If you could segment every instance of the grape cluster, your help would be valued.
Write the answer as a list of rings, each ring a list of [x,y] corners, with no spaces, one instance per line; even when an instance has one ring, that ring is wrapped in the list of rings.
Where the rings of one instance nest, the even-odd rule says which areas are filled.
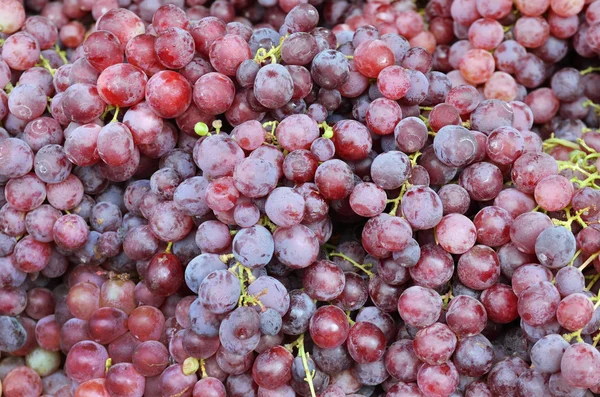
[[[600,0],[367,0],[0,0],[0,393],[8,397],[346,397],[586,397],[600,393],[600,19]]]

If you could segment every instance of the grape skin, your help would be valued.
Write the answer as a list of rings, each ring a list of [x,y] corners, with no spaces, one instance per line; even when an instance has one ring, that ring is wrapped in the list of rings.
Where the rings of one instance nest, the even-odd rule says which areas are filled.
[[[317,396],[370,395],[448,397],[598,394],[600,357],[594,345],[600,321],[600,309],[595,309],[600,245],[597,174],[600,134],[597,130],[600,80],[594,61],[600,49],[599,2],[556,0],[428,0],[418,8],[404,1],[389,3],[261,0],[251,5],[224,1],[178,0],[172,3],[99,1],[0,0],[0,268],[1,379],[6,396],[68,395],[131,396]]]

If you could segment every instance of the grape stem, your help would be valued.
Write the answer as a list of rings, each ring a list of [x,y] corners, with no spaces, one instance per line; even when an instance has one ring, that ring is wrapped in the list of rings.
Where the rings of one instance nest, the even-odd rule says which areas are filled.
[[[173,243],[172,242],[168,242],[167,246],[165,250],[165,252],[170,254],[172,250]]]
[[[568,266],[572,266],[574,263],[574,262],[581,253],[582,252],[580,248],[579,250],[577,250],[573,257],[568,264]]]
[[[219,134],[222,127],[222,121],[217,119],[212,122],[212,126],[215,130],[215,132],[217,135]]]
[[[352,326],[356,323],[353,319],[352,321],[351,314],[351,313],[348,309],[348,311],[346,311],[346,316],[350,325]]]
[[[230,260],[234,258],[234,255],[232,254],[222,254],[224,255],[219,255],[219,259],[224,263],[227,264],[229,261]]]
[[[14,88],[14,87],[11,82],[8,82],[4,88],[4,91],[7,93],[5,94],[10,94]]]
[[[571,178],[571,182],[577,183],[579,186],[579,188],[588,187],[593,187],[596,189],[600,189],[600,186],[596,185],[595,180],[600,179],[600,174],[597,173],[599,172],[595,172],[591,174],[584,180],[580,180],[575,177]]]
[[[267,133],[267,142],[279,147],[279,146],[275,131],[279,123],[278,121],[274,120],[275,121],[271,121],[263,123],[263,128],[268,131]],[[271,127],[271,129],[269,132],[267,127]]]
[[[554,133],[552,133],[550,138],[546,139],[543,143],[543,148],[546,152],[552,149],[557,146],[562,146],[570,148],[575,150],[579,150],[581,148],[576,143],[568,141],[568,140],[557,138],[554,137]]]
[[[250,269],[244,266],[241,263],[237,262],[228,270],[231,272],[238,278],[240,285],[241,293],[238,302],[238,306],[258,305],[264,312],[266,309],[262,303],[258,298],[266,294],[268,289],[264,288],[259,294],[255,295],[250,295],[247,293],[246,282],[251,283],[257,279],[252,273]]]
[[[112,119],[111,118],[111,123],[114,122],[118,122],[118,116],[120,109],[118,106],[116,107],[115,108],[115,112]]]
[[[273,232],[277,229],[277,225],[275,224],[265,215],[259,219],[259,225],[260,225],[267,228],[272,232]]]
[[[587,100],[582,103],[583,108],[584,107],[592,107],[596,113],[596,114],[600,114],[600,105],[595,103],[594,102],[590,100]]]
[[[40,55],[40,65],[50,72],[52,76],[55,76],[56,70],[57,69],[52,68],[52,67],[47,59],[42,55]]]
[[[101,119],[104,119],[111,111],[115,110],[115,107],[111,105],[108,105],[104,113],[101,115]]]
[[[587,207],[576,212],[575,215],[571,216],[571,209],[572,208],[568,207],[564,209],[568,220],[564,221],[556,219],[552,219],[553,224],[558,226],[562,226],[570,230],[572,225],[573,221],[577,221],[584,229],[588,226],[585,221],[580,216],[587,211],[590,207]]]
[[[333,131],[332,127],[329,126],[326,121],[324,121],[318,125],[321,128],[323,128],[323,132],[324,130],[322,137],[326,139],[331,139],[333,136]]]
[[[284,346],[288,351],[292,352],[294,347],[298,348],[298,356],[301,357],[306,376],[307,377],[303,379],[308,383],[311,395],[311,397],[316,397],[316,393],[315,391],[313,382],[314,372],[315,371],[311,372],[308,365],[309,353],[305,352],[304,343],[304,334],[302,334],[297,340],[291,343]]]
[[[332,252],[328,255],[331,256],[335,256],[340,257],[345,260],[349,262],[355,267],[361,270],[371,278],[374,276],[374,273],[369,270],[370,265],[362,264],[362,265],[357,262],[344,254],[337,252]]]
[[[109,357],[105,362],[105,373],[108,372],[108,371],[112,365],[112,358]]]
[[[600,71],[600,67],[593,67],[591,66],[585,69],[580,71],[581,76],[582,75],[585,75],[593,72]]]
[[[208,377],[205,366],[205,361],[204,359],[200,359],[200,367],[202,380],[203,379],[207,377]]]
[[[582,271],[592,262],[600,255],[600,251],[589,256],[585,262],[578,268],[581,272]]]
[[[387,203],[393,203],[393,206],[389,214],[392,216],[396,216],[397,211],[400,203],[403,197],[406,192],[412,185],[406,180],[401,187],[399,195],[394,199],[387,200]],[[408,156],[411,164],[411,168],[415,166],[417,162],[417,160],[421,155],[422,152],[418,151]]]
[[[597,274],[593,276],[591,280],[586,287],[586,291],[587,289],[589,291],[600,278],[600,274]]]
[[[447,308],[448,305],[450,301],[454,298],[452,288],[451,286],[447,293],[441,296],[443,303],[443,308]]]
[[[268,52],[265,48],[259,48],[256,53],[254,60],[256,62],[260,65],[268,59],[270,58],[272,64],[277,63],[281,57],[281,48],[284,41],[289,35],[286,35],[282,37],[281,36],[278,47],[271,46],[271,48]]]
[[[576,338],[576,341],[581,343],[584,342],[581,336],[582,329],[580,329],[578,330],[568,334],[563,334],[563,338],[568,342],[569,342],[574,338]]]
[[[581,147],[582,147],[586,150],[591,153],[597,153],[595,149],[591,148],[585,141],[584,139],[580,138],[578,138],[577,141]]]
[[[410,183],[406,182],[402,185],[399,195],[394,199],[391,199],[387,200],[387,203],[393,203],[393,207],[389,213],[392,216],[396,216],[397,211],[400,203],[407,189],[411,187]]]
[[[66,57],[66,52],[60,49],[60,48],[56,43],[54,47],[56,53],[57,53],[65,65],[69,63],[67,58]]]

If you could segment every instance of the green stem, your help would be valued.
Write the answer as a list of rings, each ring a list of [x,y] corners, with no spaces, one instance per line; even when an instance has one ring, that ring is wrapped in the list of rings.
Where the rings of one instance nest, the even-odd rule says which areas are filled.
[[[361,270],[371,278],[374,276],[374,273],[369,270],[368,269],[364,264],[362,265],[357,262],[351,258],[344,254],[336,252],[333,252],[328,255],[330,256],[335,256],[340,257],[349,262],[355,267]]]
[[[600,255],[600,252],[598,252],[589,256],[591,257],[586,258],[588,259],[578,268],[581,272],[582,271]]]
[[[308,383],[311,395],[311,397],[316,397],[316,394],[313,381],[314,373],[310,371],[308,363],[309,354],[305,352],[304,341],[304,334],[301,334],[297,340],[291,343],[284,346],[288,351],[293,352],[293,348],[298,348],[298,355],[302,360],[303,366],[306,376],[307,377],[303,379]]]
[[[593,72],[600,71],[600,67],[593,67],[591,66],[585,69],[580,71],[581,76],[582,75],[585,75]]]
[[[118,106],[115,108],[115,112],[113,117],[111,121],[112,122],[117,122],[118,120],[118,116],[120,109]]]

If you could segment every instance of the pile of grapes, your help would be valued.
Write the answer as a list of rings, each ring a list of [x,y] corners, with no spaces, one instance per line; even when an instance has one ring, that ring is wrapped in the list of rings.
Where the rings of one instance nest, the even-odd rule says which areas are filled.
[[[370,397],[590,397],[600,392],[600,0],[185,0],[0,0],[0,394],[7,397]]]

